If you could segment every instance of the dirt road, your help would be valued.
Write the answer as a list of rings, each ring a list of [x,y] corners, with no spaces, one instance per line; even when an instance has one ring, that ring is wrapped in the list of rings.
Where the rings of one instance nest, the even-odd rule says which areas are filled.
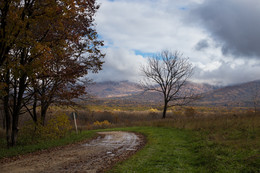
[[[123,160],[133,153],[144,144],[143,137],[134,133],[117,131],[118,132],[101,132],[99,137],[87,143],[83,143],[66,147],[62,147],[56,150],[47,152],[29,154],[22,157],[14,161],[11,160],[2,162],[0,166],[0,173],[11,173],[22,172],[26,173],[33,172],[46,172],[50,173],[63,172],[85,172],[90,173],[103,172],[110,167],[120,160]]]

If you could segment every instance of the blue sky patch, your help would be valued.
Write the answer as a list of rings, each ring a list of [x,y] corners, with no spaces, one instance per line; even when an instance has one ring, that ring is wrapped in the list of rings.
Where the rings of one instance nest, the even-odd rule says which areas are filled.
[[[144,57],[150,57],[154,55],[154,53],[144,52],[143,52],[139,50],[134,50],[134,51],[136,55],[140,55]]]
[[[184,6],[183,7],[179,7],[178,9],[184,11],[188,10],[188,8]]]

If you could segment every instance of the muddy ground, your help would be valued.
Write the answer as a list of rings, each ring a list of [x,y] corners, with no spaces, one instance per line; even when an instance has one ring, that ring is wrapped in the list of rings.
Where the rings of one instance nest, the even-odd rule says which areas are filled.
[[[85,172],[89,173],[104,172],[112,167],[117,162],[125,159],[134,153],[144,145],[144,136],[129,132],[125,132],[118,131],[114,132],[99,132],[99,136],[97,138],[85,143],[81,143],[63,147],[59,147],[55,149],[38,152],[33,153],[21,156],[14,159],[5,159],[0,161],[0,173],[23,173],[42,172],[46,173],[69,172]]]

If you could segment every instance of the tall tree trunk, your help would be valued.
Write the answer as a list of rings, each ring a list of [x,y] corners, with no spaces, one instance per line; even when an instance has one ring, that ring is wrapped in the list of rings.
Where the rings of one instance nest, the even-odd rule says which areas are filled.
[[[9,148],[11,145],[11,120],[10,113],[8,107],[9,109],[9,97],[8,95],[4,97],[4,111],[6,123],[6,135],[7,147]]]
[[[19,81],[18,94],[19,95],[15,96],[14,100],[16,100],[16,104],[14,106],[12,114],[12,133],[11,138],[12,146],[15,146],[17,143],[18,132],[19,128],[18,127],[19,117],[22,106],[24,92],[26,88],[26,80],[27,76],[28,75],[24,74],[20,77]],[[13,89],[16,90],[16,88]]]
[[[49,106],[45,103],[42,103],[41,108],[41,123],[44,127],[46,119],[46,115],[48,107]]]
[[[9,148],[11,145],[11,118],[9,110],[9,96],[10,88],[9,90],[10,78],[10,71],[7,71],[6,75],[5,76],[5,81],[7,86],[5,86],[5,94],[7,95],[5,95],[3,100],[4,104],[4,110],[6,126],[6,135],[7,147]]]
[[[164,106],[162,119],[165,119],[166,117],[167,110],[168,104],[168,103],[165,99]]]
[[[32,112],[33,116],[34,117],[32,117],[34,122],[37,123],[38,119],[37,118],[37,110],[36,112],[37,104],[37,97],[36,93],[34,93],[34,97],[33,110],[33,114]]]
[[[15,146],[17,144],[18,130],[19,130],[18,127],[19,113],[14,113],[13,116],[12,123],[12,127],[11,142],[12,146]]]

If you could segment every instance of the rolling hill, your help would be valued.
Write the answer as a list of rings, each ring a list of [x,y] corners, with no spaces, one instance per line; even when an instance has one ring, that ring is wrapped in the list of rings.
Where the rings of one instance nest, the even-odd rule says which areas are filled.
[[[202,94],[203,97],[199,100],[193,103],[193,105],[200,106],[234,106],[253,107],[254,96],[258,93],[258,101],[260,102],[260,84],[260,80],[229,86],[223,87],[221,88],[207,84],[200,84],[196,83],[188,82],[183,91],[191,91],[197,94]],[[162,98],[160,94],[156,92],[143,92],[139,85],[135,83],[125,81],[117,82],[110,81],[106,82],[102,82],[94,84],[89,87],[88,91],[98,99],[102,102],[117,104],[147,104],[151,103],[158,104],[162,103]],[[260,106],[259,102],[258,105]]]
[[[227,106],[231,106],[231,107],[235,106],[237,107],[241,106],[248,107],[253,107],[255,98],[257,95],[258,105],[259,107],[260,105],[260,80],[256,80],[258,81],[253,81],[251,82],[228,86],[211,91],[203,94],[203,98],[197,102],[195,104],[204,105]]]
[[[144,94],[142,88],[136,83],[125,81],[116,82],[112,81],[105,81],[107,82],[102,82],[96,83],[92,85],[88,88],[88,92],[92,95],[97,97],[98,98],[113,98],[128,97],[132,97],[132,98],[140,96],[141,98]],[[191,82],[188,82],[184,90],[192,91],[197,94],[199,94],[207,92],[212,91],[217,88],[217,87],[207,84],[199,84]],[[152,97],[157,94],[153,92],[146,92],[153,96]],[[148,96],[148,94],[144,95]]]
[[[101,82],[95,83],[89,86],[88,91],[91,95],[95,96],[98,98],[106,98],[121,97],[128,96],[134,94],[139,93],[142,91],[140,87],[139,87],[137,83],[134,83],[126,81],[115,82],[113,81],[107,81],[105,82]]]

